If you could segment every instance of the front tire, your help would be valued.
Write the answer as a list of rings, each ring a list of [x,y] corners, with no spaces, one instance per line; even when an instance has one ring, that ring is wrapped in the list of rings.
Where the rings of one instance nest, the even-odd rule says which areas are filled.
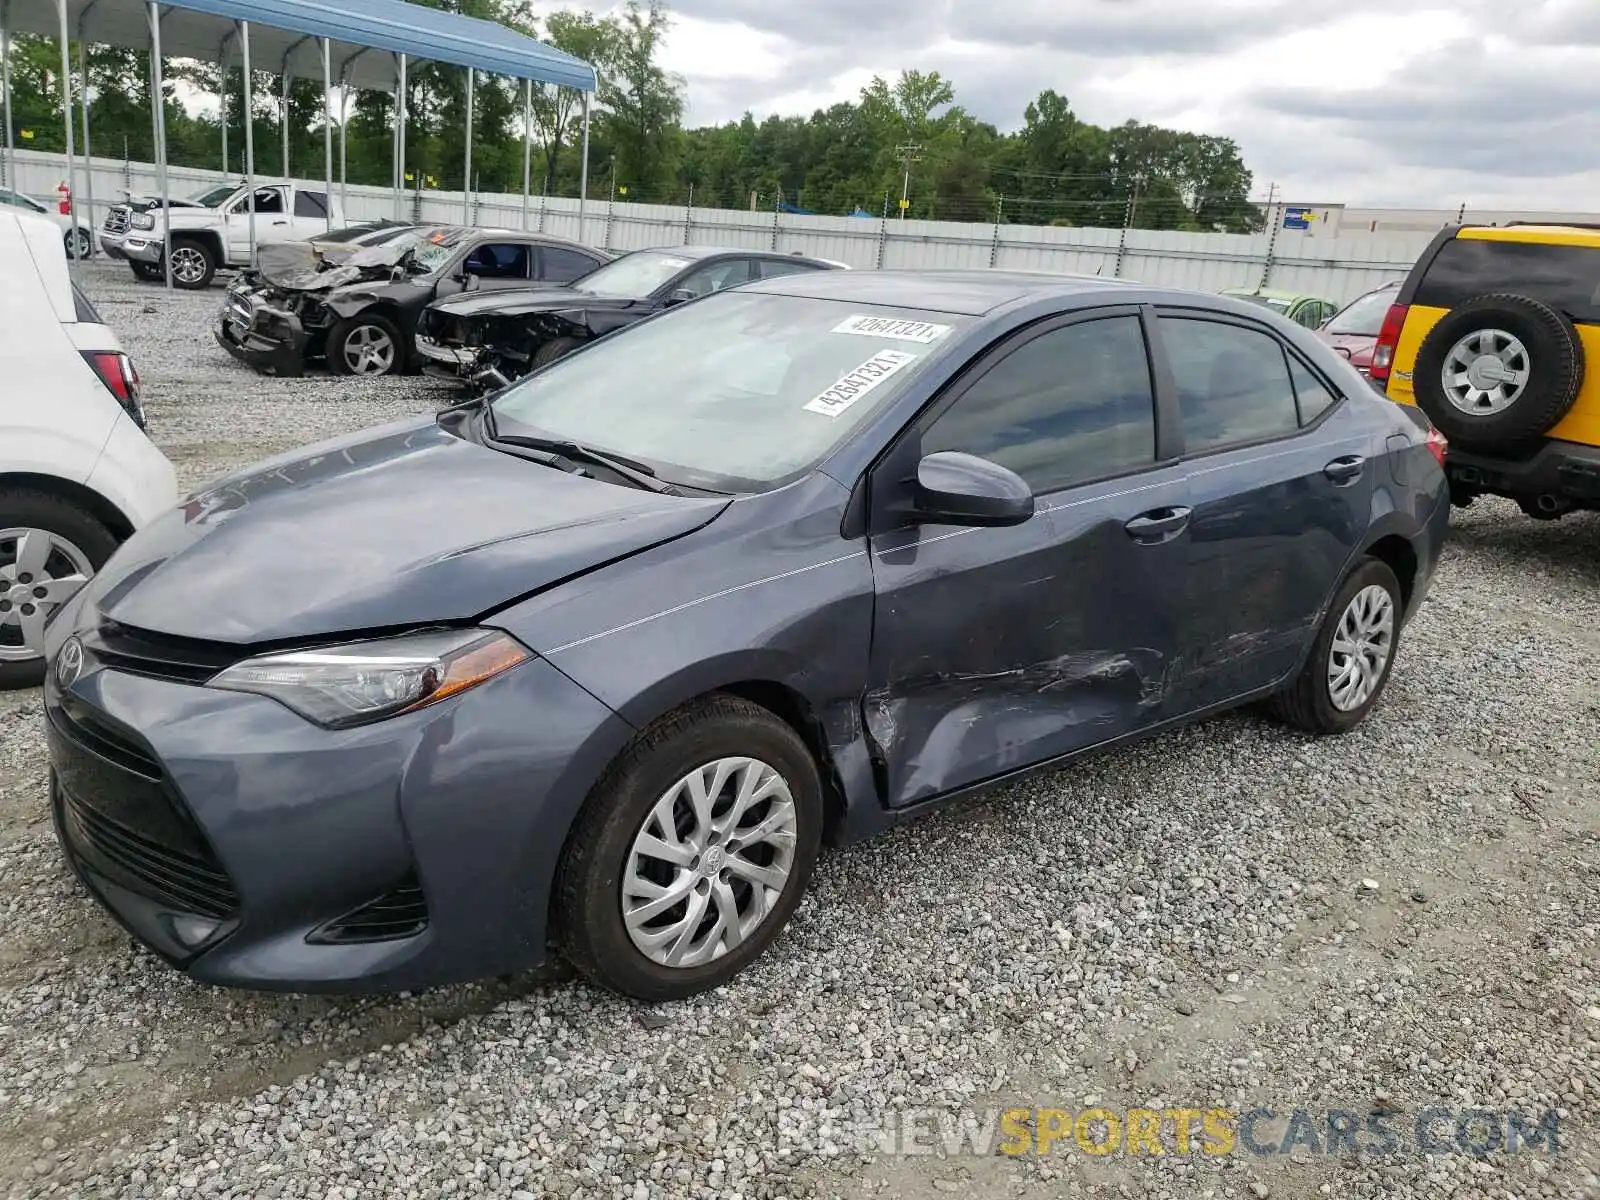
[[[325,353],[329,372],[338,375],[376,376],[398,374],[404,369],[406,359],[400,333],[395,324],[386,317],[376,314],[360,314],[337,322],[328,332]]]
[[[117,549],[118,540],[105,525],[86,511],[54,496],[27,489],[0,489],[0,691],[39,685],[45,673],[42,639],[45,620],[83,586]]]
[[[176,237],[172,240],[171,257],[171,267],[174,286],[186,290],[203,290],[211,284],[218,266],[216,254],[206,242],[190,237]],[[164,278],[165,267],[158,267],[158,277]]]
[[[135,277],[141,281],[148,282],[164,282],[164,270],[160,264],[151,264],[136,260],[129,260],[129,265]]]
[[[585,802],[563,853],[555,888],[555,932],[561,950],[581,975],[597,985],[634,998],[653,1002],[686,998],[726,983],[763,952],[785,927],[802,898],[820,847],[823,809],[820,777],[810,752],[792,728],[765,708],[721,694],[688,705],[642,731],[608,768]]]
[[[531,358],[530,370],[536,370],[553,361],[569,353],[583,343],[579,339],[571,337],[557,337],[540,345]]]
[[[1291,686],[1274,698],[1271,707],[1277,717],[1307,732],[1324,735],[1344,733],[1361,722],[1377,703],[1389,679],[1398,647],[1403,613],[1403,597],[1396,575],[1386,563],[1367,557],[1349,575],[1336,594],[1316,638],[1308,661]]]

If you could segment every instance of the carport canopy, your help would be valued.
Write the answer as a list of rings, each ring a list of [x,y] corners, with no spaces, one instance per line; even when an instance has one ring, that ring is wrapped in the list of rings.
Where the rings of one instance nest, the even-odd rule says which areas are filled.
[[[66,125],[69,174],[74,170],[71,66],[67,43],[104,44],[152,52],[153,95],[161,93],[161,58],[186,58],[278,73],[284,78],[322,79],[326,88],[390,91],[403,99],[408,60],[415,58],[463,66],[469,71],[463,209],[471,212],[472,88],[477,71],[522,80],[524,117],[524,213],[529,188],[531,85],[536,82],[583,92],[583,148],[579,217],[582,230],[587,186],[590,101],[598,82],[593,65],[495,22],[395,0],[119,0],[0,0],[0,31],[9,57],[9,33],[23,32],[60,38],[62,58],[62,110]],[[405,121],[395,121],[394,184],[398,217],[405,163]],[[164,121],[158,108],[152,115],[165,203],[166,155]],[[252,122],[244,122],[246,181],[254,179]],[[326,179],[332,188],[332,112],[326,112]],[[10,152],[9,69],[5,78],[6,150]],[[83,110],[83,155],[90,154],[87,107]],[[80,56],[80,98],[87,90],[86,64]],[[244,81],[244,104],[252,106],[248,69]],[[344,122],[340,119],[342,180]]]

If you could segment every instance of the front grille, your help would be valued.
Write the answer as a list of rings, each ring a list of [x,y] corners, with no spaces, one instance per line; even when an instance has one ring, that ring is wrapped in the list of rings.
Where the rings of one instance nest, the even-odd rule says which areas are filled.
[[[239,911],[239,897],[225,872],[215,863],[167,845],[106,816],[62,788],[63,821],[67,837],[93,867],[136,892],[176,910],[219,920],[232,919]]]
[[[429,917],[426,901],[420,882],[413,873],[402,882],[379,897],[314,931],[308,938],[310,942],[321,944],[356,944],[396,940],[416,936],[427,928]]]
[[[103,226],[104,231],[113,234],[118,234],[126,232],[129,226],[130,218],[130,211],[124,206],[113,206],[108,213]]]
[[[145,781],[160,782],[163,773],[157,760],[133,740],[93,714],[87,707],[69,697],[63,697],[59,705],[52,705],[48,713],[72,738],[103,760]]]
[[[177,638],[141,630],[103,619],[99,626],[81,637],[86,650],[99,662],[123,672],[176,682],[202,684],[241,658],[241,653],[233,646]]]

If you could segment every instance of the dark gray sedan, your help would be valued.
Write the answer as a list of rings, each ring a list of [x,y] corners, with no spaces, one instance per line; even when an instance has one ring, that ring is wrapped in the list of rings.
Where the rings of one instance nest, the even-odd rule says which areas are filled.
[[[1379,703],[1406,622],[1426,594],[1448,523],[1440,439],[1416,412],[1385,400],[1312,333],[1243,301],[1096,280],[988,273],[823,272],[751,283],[651,317],[543,368],[493,398],[310,446],[221,480],[133,537],[49,625],[46,700],[54,815],[65,855],[85,886],[143,942],[200,981],[295,990],[397,990],[510,972],[563,953],[591,980],[642,999],[680,998],[725,982],[767,948],[796,909],[823,841],[861,838],[950,798],[1245,703],[1265,699],[1291,724],[1324,735],[1349,730]]]

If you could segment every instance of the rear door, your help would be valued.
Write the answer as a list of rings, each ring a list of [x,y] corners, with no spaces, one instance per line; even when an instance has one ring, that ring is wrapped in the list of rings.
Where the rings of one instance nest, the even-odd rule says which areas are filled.
[[[295,188],[294,193],[291,227],[297,238],[308,239],[330,231],[331,225],[328,194],[321,189],[307,188]]]
[[[1178,672],[1172,703],[1186,713],[1263,689],[1296,668],[1326,602],[1369,526],[1376,459],[1382,452],[1354,405],[1338,403],[1332,386],[1267,326],[1206,311],[1159,308],[1159,345],[1172,371],[1193,509],[1189,523],[1187,649]]]
[[[1164,683],[1183,622],[1186,483],[1182,466],[1158,454],[1154,392],[1141,316],[1132,307],[1094,310],[1048,321],[1012,337],[981,357],[902,437],[872,474],[871,495],[892,498],[925,454],[948,449],[976,454],[1016,471],[1034,490],[1037,511],[1027,523],[1011,527],[888,526],[880,513],[870,541],[877,602],[863,718],[886,770],[889,803],[899,807],[1118,737],[1159,721],[1165,710]]]

